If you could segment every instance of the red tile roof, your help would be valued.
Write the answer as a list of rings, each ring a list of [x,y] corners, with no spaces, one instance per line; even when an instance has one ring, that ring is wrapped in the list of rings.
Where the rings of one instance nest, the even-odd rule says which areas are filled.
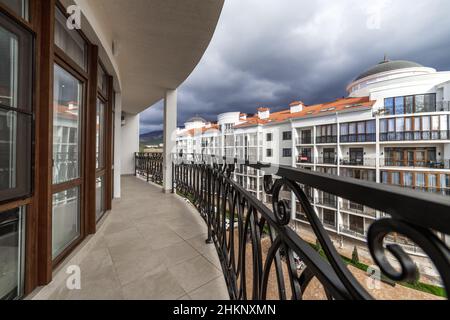
[[[263,124],[281,122],[291,119],[295,119],[305,117],[317,116],[321,114],[334,113],[339,111],[356,109],[361,108],[371,108],[375,103],[375,101],[371,101],[369,97],[363,97],[359,98],[343,98],[330,102],[309,106],[305,106],[301,112],[291,113],[290,109],[277,112],[271,113],[269,118],[261,120],[257,115],[247,119],[244,123],[235,126],[235,128],[240,128]]]

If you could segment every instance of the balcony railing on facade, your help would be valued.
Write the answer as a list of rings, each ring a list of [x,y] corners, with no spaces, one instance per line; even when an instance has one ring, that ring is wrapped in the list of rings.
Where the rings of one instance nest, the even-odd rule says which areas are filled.
[[[318,157],[317,160],[317,164],[322,165],[337,165],[337,158],[331,157]]]
[[[312,137],[306,137],[308,138],[302,137],[296,139],[296,144],[299,145],[311,145],[313,144],[313,140]]]
[[[375,143],[376,141],[376,134],[374,133],[368,133],[364,134],[356,134],[340,135],[340,143],[367,143],[371,142]]]
[[[380,141],[382,142],[413,141],[433,141],[446,140],[450,140],[450,130],[445,130],[441,131],[415,131],[393,132],[384,132],[380,133]]]
[[[343,166],[354,166],[371,167],[375,167],[376,165],[376,159],[374,158],[366,157],[360,158],[346,157],[342,157],[344,158],[340,159],[340,164]]]
[[[382,158],[380,161],[380,165],[384,167],[404,167],[417,168],[440,169],[450,169],[450,160],[429,161],[407,160],[400,160],[388,158]]]
[[[346,211],[350,213],[353,213],[368,216],[372,218],[376,218],[377,216],[377,212],[376,210],[366,206],[346,200],[343,200],[340,205],[341,210]]]
[[[331,226],[330,220],[321,221],[304,191],[306,185],[309,190],[315,189],[381,212],[386,212],[388,216],[373,222],[367,231],[356,225],[339,225],[339,231],[366,242],[373,259],[384,275],[394,281],[411,281],[418,278],[418,271],[407,252],[388,238],[391,234],[400,234],[416,244],[433,262],[447,292],[450,287],[450,251],[445,242],[436,234],[450,234],[449,202],[446,197],[426,194],[405,189],[278,165],[275,173],[271,164],[244,164],[249,167],[264,172],[264,191],[270,198],[270,203],[263,203],[254,195],[233,181],[232,174],[235,169],[235,162],[216,157],[173,155],[173,191],[186,196],[197,208],[208,227],[208,241],[214,243],[221,262],[231,299],[301,299],[312,278],[316,278],[322,285],[326,296],[330,299],[368,299],[372,298],[347,267],[334,246],[327,231]],[[289,201],[280,197],[282,192],[292,191],[303,209],[296,216],[309,223],[318,240],[325,255],[325,259],[303,238],[290,227],[291,215]],[[401,272],[391,267],[386,251],[394,254],[400,260]],[[306,265],[299,274],[298,261],[293,256],[298,256],[302,265]],[[137,159],[142,159],[141,155],[136,155]],[[274,276],[276,280],[268,282]]]
[[[316,139],[316,144],[335,144],[339,141],[338,140],[337,136],[317,136]]]

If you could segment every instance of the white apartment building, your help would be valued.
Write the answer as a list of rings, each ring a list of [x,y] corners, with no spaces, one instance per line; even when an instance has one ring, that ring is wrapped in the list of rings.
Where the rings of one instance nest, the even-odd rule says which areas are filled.
[[[391,61],[385,60],[360,75],[347,86],[348,97],[321,104],[307,105],[300,101],[293,102],[286,110],[271,113],[269,108],[259,108],[254,116],[249,117],[238,112],[219,115],[217,124],[211,124],[197,118],[188,121],[185,128],[178,131],[178,152],[212,154],[290,166],[348,177],[450,195],[450,72],[442,72],[408,61]],[[313,189],[306,190],[320,218],[334,240],[342,246],[352,246],[365,241],[368,228],[374,220],[383,217],[383,213]],[[239,165],[234,176],[236,180],[263,201],[271,201],[264,195],[262,173]],[[307,227],[307,219],[302,213],[301,206],[293,202],[293,217],[299,227]],[[420,257],[422,252],[405,239],[398,237],[392,240],[402,244],[407,251]]]

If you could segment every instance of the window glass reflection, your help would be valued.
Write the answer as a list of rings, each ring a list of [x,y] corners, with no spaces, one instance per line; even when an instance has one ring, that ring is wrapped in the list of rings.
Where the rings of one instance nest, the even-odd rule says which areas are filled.
[[[76,63],[85,70],[87,69],[86,56],[86,43],[77,30],[69,30],[66,25],[67,19],[61,11],[57,7],[56,11],[55,32],[55,44],[62,50]]]
[[[79,188],[74,188],[53,195],[52,227],[52,255],[53,259],[57,257],[72,243],[80,237],[80,218],[79,195]]]
[[[104,152],[105,146],[104,142],[105,138],[105,104],[99,99],[97,99],[97,103],[96,124],[96,168],[99,169],[104,167]]]
[[[10,9],[16,14],[24,19],[28,21],[29,19],[29,1],[27,0],[0,0],[0,2]]]
[[[53,135],[53,159],[54,163],[53,172],[53,183],[57,185],[80,177],[80,155],[79,153],[81,137],[80,122],[80,109],[82,101],[82,83],[66,71],[57,65],[54,66],[54,112]]]
[[[104,178],[103,176],[96,178],[96,220],[99,221],[103,215],[105,210],[104,206],[105,194],[104,182]]]
[[[25,208],[17,208],[15,209],[0,213],[0,300],[10,300],[18,298],[23,295],[24,267],[25,235]]]

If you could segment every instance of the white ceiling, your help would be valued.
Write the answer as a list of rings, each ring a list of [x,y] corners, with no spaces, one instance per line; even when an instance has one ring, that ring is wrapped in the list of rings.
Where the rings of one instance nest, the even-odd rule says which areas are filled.
[[[139,113],[163,98],[166,90],[177,88],[184,82],[194,69],[202,57],[210,42],[216,27],[223,5],[223,0],[74,0],[80,6],[85,17],[89,22],[90,31],[83,29],[87,34],[94,32],[96,37],[103,47],[100,51],[102,59],[111,60],[106,62],[119,81],[117,88],[121,88],[123,110],[132,113]],[[113,41],[117,46],[117,54],[113,54],[111,49]]]

